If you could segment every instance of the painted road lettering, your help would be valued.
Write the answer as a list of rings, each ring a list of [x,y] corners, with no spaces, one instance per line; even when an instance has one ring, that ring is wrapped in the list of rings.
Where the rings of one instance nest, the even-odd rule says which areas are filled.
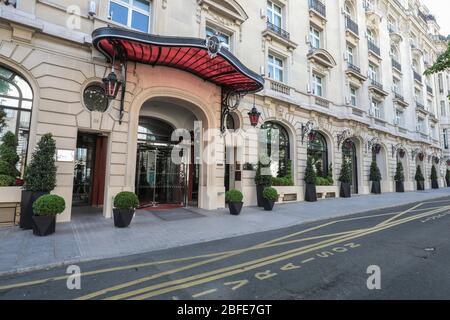
[[[249,281],[247,280],[241,280],[237,281],[224,283],[225,286],[234,286],[231,289],[234,291],[249,283]]]
[[[260,280],[266,280],[273,277],[277,276],[277,273],[273,273],[269,270],[266,270],[268,271],[257,273],[256,272],[255,277]]]

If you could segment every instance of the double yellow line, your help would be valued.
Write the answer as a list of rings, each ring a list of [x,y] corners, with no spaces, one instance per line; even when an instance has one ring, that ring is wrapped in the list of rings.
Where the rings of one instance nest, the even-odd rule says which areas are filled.
[[[113,296],[106,299],[124,299],[134,297],[131,299],[145,299],[178,290],[183,289],[245,272],[271,264],[289,259],[305,253],[357,238],[415,220],[443,211],[448,210],[450,206],[437,209],[432,211],[384,224],[379,224],[371,228],[355,230],[349,235],[346,234],[335,238],[270,256],[223,268],[184,278],[161,283]],[[147,281],[148,277],[109,288],[78,298],[81,299],[90,299],[107,293],[112,291],[116,291],[133,285]],[[408,212],[415,208],[409,208]],[[281,238],[289,237],[293,235],[289,235]],[[315,228],[324,226],[322,225]]]

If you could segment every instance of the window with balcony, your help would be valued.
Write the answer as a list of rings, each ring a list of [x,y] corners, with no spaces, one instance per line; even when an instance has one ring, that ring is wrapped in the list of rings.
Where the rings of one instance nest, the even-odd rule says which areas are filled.
[[[314,73],[312,77],[312,82],[313,80],[312,87],[312,93],[317,96],[322,97],[324,96],[323,79],[322,77]]]
[[[214,35],[217,35],[223,46],[229,50],[231,50],[231,35],[229,35],[219,31],[212,27],[208,26],[206,28],[206,34],[207,38],[208,38]]]
[[[348,1],[347,1],[344,6],[345,23],[346,29],[352,32],[357,35],[359,34],[359,29],[358,25],[356,21],[356,13],[352,4]]]
[[[380,56],[381,52],[379,47],[375,32],[372,30],[368,28],[366,32],[367,35],[368,47],[369,52],[371,52],[378,56]]]
[[[268,59],[268,74],[269,78],[279,82],[283,82],[285,81],[284,72],[284,60],[271,54],[269,54]]]
[[[352,65],[355,65],[355,53],[354,55],[355,48],[351,45],[347,44],[347,55],[348,63]]]
[[[283,24],[283,19],[282,8],[271,1],[267,1],[267,18],[268,22],[277,27],[281,29],[283,27],[282,22]]]
[[[315,27],[311,25],[310,28],[309,36],[310,38],[310,42],[312,47],[317,49],[321,48],[321,31]]]
[[[117,23],[132,29],[143,32],[148,33],[151,31],[151,15],[152,5],[150,1],[144,0],[110,0],[109,5],[109,13],[111,20]]]
[[[449,148],[449,140],[448,129],[443,129],[443,141],[444,147],[447,151]]]
[[[350,102],[351,106],[356,107],[357,107],[358,99],[358,89],[352,86],[350,86]]]

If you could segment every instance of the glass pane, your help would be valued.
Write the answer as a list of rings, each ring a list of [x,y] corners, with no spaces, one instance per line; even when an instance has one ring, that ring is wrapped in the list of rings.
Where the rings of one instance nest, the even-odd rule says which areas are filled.
[[[148,32],[149,28],[149,16],[147,16],[135,11],[133,11],[132,14],[132,23],[131,27],[134,29],[144,32]]]
[[[150,3],[148,1],[144,0],[133,0],[133,5],[138,8],[149,12],[150,10]]]
[[[281,28],[281,17],[279,16],[274,16],[274,20],[273,24],[276,25],[276,26]]]
[[[128,24],[128,9],[125,7],[120,5],[113,2],[110,2],[110,15],[113,21],[121,24],[126,25]]]
[[[32,107],[32,102],[30,101],[22,101],[22,109],[26,109],[30,110]]]
[[[3,78],[7,78],[9,79],[13,74],[14,73],[2,67],[0,67],[0,76],[5,77]]]
[[[0,106],[7,107],[11,107],[18,108],[19,106],[19,100],[17,99],[12,98],[8,98],[0,97]]]
[[[0,80],[0,94],[19,98],[19,92],[15,86],[8,81],[1,79]]]
[[[30,126],[31,118],[31,114],[30,112],[22,111],[20,114],[20,118],[19,127],[20,129],[24,129],[28,130]]]
[[[28,83],[25,80],[18,76],[15,76],[13,80],[16,85],[20,88],[22,95],[23,98],[28,99],[33,99],[33,95],[32,90]]]
[[[17,152],[19,156],[19,162],[17,166],[17,168],[21,174],[21,178],[22,177],[24,176],[25,164],[28,146],[29,131],[27,130],[19,130],[18,139],[18,143]]]
[[[3,134],[9,131],[13,132],[14,134],[16,133],[17,119],[17,110],[8,109],[4,109],[4,111],[6,114],[6,126],[3,128],[2,133]],[[1,133],[0,135],[1,137]]]

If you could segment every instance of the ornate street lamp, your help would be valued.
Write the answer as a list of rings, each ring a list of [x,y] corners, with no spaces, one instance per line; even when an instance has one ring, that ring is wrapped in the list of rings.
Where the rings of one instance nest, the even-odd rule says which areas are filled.
[[[255,102],[255,95],[254,97],[254,102],[252,110],[248,113],[249,118],[252,126],[255,127],[258,125],[259,121],[259,120],[261,113],[257,110]]]
[[[108,99],[112,100],[116,99],[119,90],[122,84],[122,82],[118,80],[118,78],[115,72],[114,66],[113,64],[111,73],[105,78],[102,80],[105,86],[105,92],[108,98]]]

